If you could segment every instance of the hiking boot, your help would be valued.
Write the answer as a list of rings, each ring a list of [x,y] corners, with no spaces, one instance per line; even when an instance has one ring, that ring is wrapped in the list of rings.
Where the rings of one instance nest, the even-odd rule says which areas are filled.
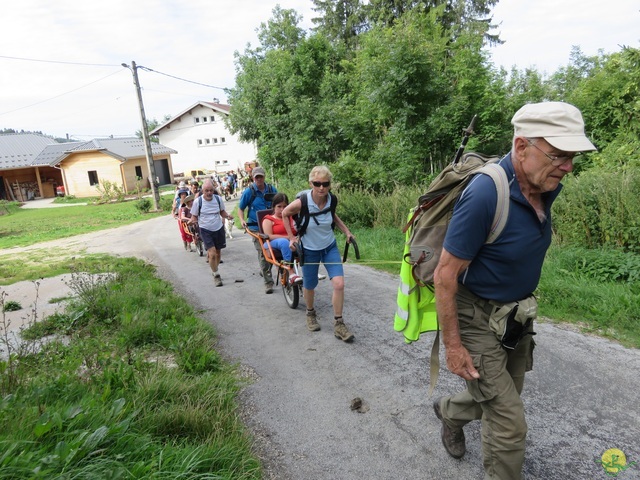
[[[343,321],[336,321],[334,327],[334,333],[335,337],[340,339],[345,342],[349,342],[353,340],[354,336],[348,329]]]
[[[315,309],[310,311],[308,309],[306,315],[307,327],[309,331],[319,331],[321,328],[317,320]]]
[[[219,287],[223,286],[223,283],[220,275],[218,274],[219,275],[214,275],[214,283],[216,287]]]
[[[446,450],[452,458],[460,459],[464,455],[466,450],[464,433],[462,428],[453,428],[447,425],[445,421],[443,420],[440,408],[442,397],[433,402],[433,406],[436,417],[442,422],[441,435],[442,442]]]
[[[274,283],[272,282],[265,284],[265,293],[268,294],[272,294],[274,290]]]

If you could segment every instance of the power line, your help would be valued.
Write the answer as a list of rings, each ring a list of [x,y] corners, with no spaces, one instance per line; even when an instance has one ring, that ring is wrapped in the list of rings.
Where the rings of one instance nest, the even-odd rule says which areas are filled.
[[[142,66],[138,66],[139,69],[143,69],[143,70],[155,73],[162,75],[182,81],[198,85],[221,90],[225,91],[225,88],[188,80],[183,78],[172,75],[157,71],[147,67]]]
[[[70,65],[91,66],[116,67],[118,67],[121,65],[111,64],[84,63],[76,62],[57,61],[51,60],[47,60],[27,58],[8,56],[0,55],[0,58],[3,58],[17,60],[37,62],[47,63],[64,64]]]
[[[70,65],[89,66],[116,67],[122,66],[123,65],[109,64],[89,63],[48,60],[0,55],[0,58],[25,61]],[[190,80],[180,77],[162,72],[143,66],[138,66],[138,68],[150,72],[155,73],[186,82],[210,88],[218,89],[225,91],[224,87],[215,86]]]

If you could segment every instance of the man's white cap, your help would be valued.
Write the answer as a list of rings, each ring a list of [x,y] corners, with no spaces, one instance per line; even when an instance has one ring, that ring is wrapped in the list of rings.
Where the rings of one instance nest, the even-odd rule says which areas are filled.
[[[583,118],[580,111],[573,105],[562,102],[543,102],[524,105],[514,116],[511,122],[514,126],[514,135],[529,138],[543,138],[552,146],[562,151],[569,152],[580,152],[597,150],[585,135]]]

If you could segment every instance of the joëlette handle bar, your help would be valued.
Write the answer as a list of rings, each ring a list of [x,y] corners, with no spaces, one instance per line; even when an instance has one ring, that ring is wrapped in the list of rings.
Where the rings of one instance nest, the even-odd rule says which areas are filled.
[[[351,237],[346,241],[342,260],[344,264],[345,263],[347,259],[349,247],[350,244],[353,244],[354,250],[356,257],[357,261],[358,260],[360,259],[360,255],[358,246],[356,241],[355,238]]]

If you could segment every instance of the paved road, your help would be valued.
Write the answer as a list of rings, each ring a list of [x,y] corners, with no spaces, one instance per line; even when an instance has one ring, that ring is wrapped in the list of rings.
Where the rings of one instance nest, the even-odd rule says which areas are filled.
[[[410,346],[391,328],[398,278],[361,265],[347,264],[345,320],[357,337],[353,344],[346,344],[334,338],[331,326],[330,283],[321,280],[317,295],[321,332],[307,332],[303,304],[296,310],[288,309],[280,290],[265,296],[258,272],[256,254],[249,237],[236,230],[223,253],[223,287],[215,289],[205,259],[183,250],[174,220],[167,216],[124,227],[76,237],[47,245],[140,257],[156,265],[161,276],[173,283],[177,291],[187,297],[218,330],[220,351],[230,360],[239,364],[250,382],[241,395],[243,416],[256,438],[258,451],[266,466],[266,478],[303,480],[422,479],[482,479],[479,423],[466,427],[467,454],[460,462],[447,456],[439,440],[439,425],[432,412],[432,399],[462,389],[464,382],[442,369],[434,397],[428,398],[428,358],[432,335]],[[638,407],[640,354],[615,343],[547,323],[537,325],[535,365],[523,392],[529,426],[525,470],[527,479],[608,479],[599,461],[604,451],[616,447],[625,453],[629,462],[640,461],[640,416]],[[356,397],[364,399],[366,413],[351,411],[349,402]],[[618,475],[622,479],[640,478],[640,464]]]

